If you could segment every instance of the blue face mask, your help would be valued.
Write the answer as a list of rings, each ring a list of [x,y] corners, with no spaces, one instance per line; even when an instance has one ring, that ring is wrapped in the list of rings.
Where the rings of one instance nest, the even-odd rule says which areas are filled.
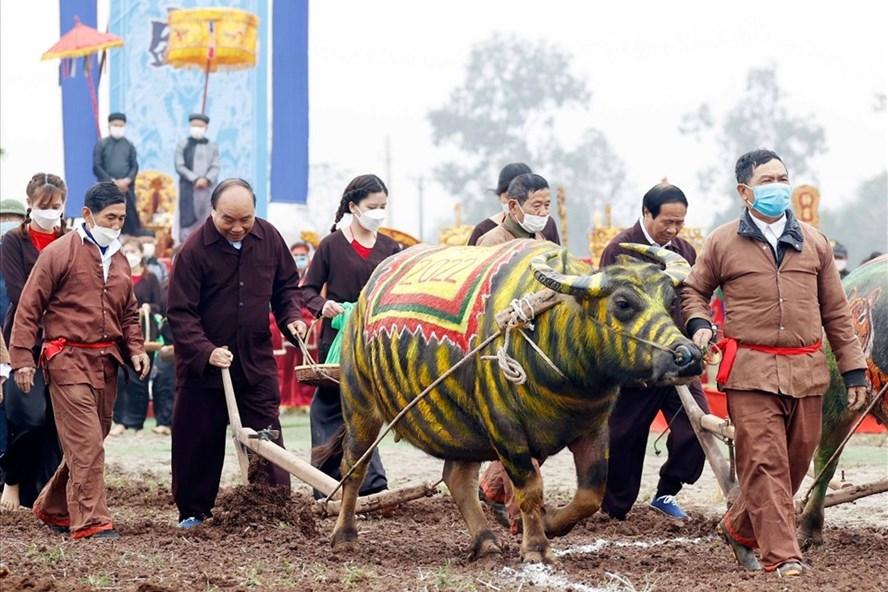
[[[10,220],[0,222],[0,236],[13,229],[21,225],[21,221]]]
[[[751,207],[762,214],[769,217],[777,217],[782,215],[790,206],[792,187],[787,183],[774,182],[753,187],[747,186],[753,190],[754,196],[754,201]]]
[[[5,220],[2,222],[0,222],[0,236],[2,236],[17,226],[21,226],[22,222],[17,222],[14,220]]]
[[[294,261],[298,269],[305,269],[308,265],[308,259],[307,255],[294,255]]]

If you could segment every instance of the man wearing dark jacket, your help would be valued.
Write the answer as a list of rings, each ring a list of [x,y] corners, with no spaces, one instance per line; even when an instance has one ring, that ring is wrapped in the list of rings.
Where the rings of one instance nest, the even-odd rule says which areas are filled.
[[[255,195],[246,180],[230,179],[221,182],[211,195],[212,215],[189,238],[176,258],[170,280],[167,315],[175,342],[176,388],[172,433],[172,494],[179,510],[181,528],[193,528],[212,515],[225,455],[225,431],[228,419],[220,369],[229,367],[243,426],[259,430],[271,428],[280,432],[279,411],[280,393],[267,313],[272,310],[284,335],[305,331],[297,268],[284,240],[269,222],[255,217]],[[290,487],[289,473],[267,462],[255,476],[269,484]],[[274,441],[283,446],[280,435]]]
[[[623,520],[635,502],[639,492],[646,448],[651,424],[660,410],[670,424],[670,433],[667,439],[668,458],[661,468],[657,489],[649,506],[677,520],[687,517],[674,498],[684,483],[693,484],[702,473],[705,456],[673,386],[647,388],[623,387],[609,420],[610,446],[607,486],[602,510],[612,517]],[[677,236],[684,224],[688,201],[679,187],[663,183],[652,187],[643,198],[642,218],[633,226],[617,235],[606,248],[601,257],[600,267],[615,264],[621,255],[639,257],[619,248],[619,243],[633,243],[661,246],[680,254],[693,266],[697,255],[692,245]],[[688,387],[701,408],[708,412],[708,405],[700,382],[696,379]],[[676,299],[673,316],[680,327],[684,327]]]
[[[135,146],[125,137],[126,115],[122,113],[113,113],[108,116],[109,128],[109,135],[95,144],[93,159],[93,171],[97,181],[113,181],[126,196],[126,219],[122,234],[131,235],[139,235],[143,234],[138,212],[134,190],[136,176],[139,170]]]

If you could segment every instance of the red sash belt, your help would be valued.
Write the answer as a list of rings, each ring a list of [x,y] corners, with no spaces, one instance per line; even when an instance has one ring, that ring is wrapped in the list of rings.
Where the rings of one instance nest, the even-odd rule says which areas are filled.
[[[742,343],[730,338],[725,338],[718,341],[717,346],[723,355],[717,376],[717,383],[721,385],[727,383],[734,364],[738,348],[748,349],[780,356],[787,356],[807,354],[816,352],[820,350],[822,344],[821,340],[807,346],[793,347],[764,346]]]
[[[82,343],[72,342],[63,337],[50,340],[44,341],[40,358],[44,361],[48,361],[60,353],[66,347],[71,347],[85,349],[103,349],[113,347],[115,342],[111,341],[89,343]]]

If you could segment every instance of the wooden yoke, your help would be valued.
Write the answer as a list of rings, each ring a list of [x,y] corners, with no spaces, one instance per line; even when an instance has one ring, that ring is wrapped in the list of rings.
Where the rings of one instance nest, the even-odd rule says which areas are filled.
[[[540,314],[562,302],[566,297],[550,289],[544,289],[531,294],[525,298],[518,301],[520,307],[525,300],[530,306],[532,311],[530,318],[535,318]],[[513,307],[510,308],[495,315],[495,321],[499,329],[505,329],[511,322],[520,321]]]

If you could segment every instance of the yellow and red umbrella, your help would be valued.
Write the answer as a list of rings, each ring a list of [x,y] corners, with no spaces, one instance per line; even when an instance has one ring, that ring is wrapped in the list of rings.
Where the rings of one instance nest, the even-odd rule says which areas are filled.
[[[76,58],[83,58],[83,70],[87,78],[97,134],[100,139],[101,135],[98,118],[98,102],[96,94],[96,87],[93,81],[91,56],[96,53],[103,52],[110,48],[123,46],[124,42],[121,38],[107,33],[103,33],[81,23],[78,17],[75,17],[75,26],[62,36],[58,42],[42,55],[41,60],[58,59],[62,60],[60,66],[60,75],[61,79],[76,76]],[[101,63],[104,63],[104,55]]]
[[[257,16],[245,11],[229,8],[172,9],[168,14],[169,41],[166,59],[167,63],[176,68],[198,68],[204,71],[205,79],[200,112],[205,114],[209,74],[220,69],[243,69],[255,66],[257,59],[257,43],[259,20]]]

